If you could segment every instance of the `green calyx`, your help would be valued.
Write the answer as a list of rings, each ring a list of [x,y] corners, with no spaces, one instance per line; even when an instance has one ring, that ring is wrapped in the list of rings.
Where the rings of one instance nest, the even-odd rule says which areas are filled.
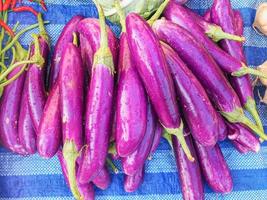
[[[250,68],[246,66],[246,65],[242,63],[242,67],[237,71],[231,73],[233,74],[230,75],[239,77],[249,74],[253,75],[267,79],[267,75],[266,75],[258,70],[256,69]]]
[[[166,138],[166,140],[172,149],[173,149],[172,139],[172,135],[165,131],[164,131],[162,136],[165,140]]]
[[[189,161],[194,162],[195,159],[194,158],[191,153],[189,148],[188,147],[184,137],[183,130],[184,126],[182,120],[179,128],[168,128],[164,127],[165,130],[168,134],[176,136],[181,145],[182,148],[186,155],[189,160]]]
[[[79,156],[79,152],[73,140],[68,140],[64,143],[62,151],[64,160],[65,160],[67,169],[70,187],[71,190],[74,197],[78,200],[82,200],[84,199],[80,193],[79,190],[76,178],[76,161]]]
[[[260,118],[259,113],[258,113],[255,100],[253,98],[249,97],[247,100],[245,106],[244,104],[245,109],[249,112],[254,119],[256,123],[256,124],[261,131],[264,131],[261,119]]]
[[[245,116],[243,111],[242,108],[237,108],[233,110],[235,111],[229,112],[220,112],[224,118],[225,117],[230,123],[240,123],[251,129],[253,131],[260,137],[264,140],[267,140],[267,135],[259,128],[253,123]]]
[[[147,21],[150,26],[152,26],[154,22],[158,19],[159,19],[159,18],[163,12],[170,1],[171,0],[165,0],[159,7],[153,16]]]
[[[245,40],[245,38],[244,37],[231,34],[224,32],[220,26],[215,26],[211,25],[213,26],[209,26],[209,30],[207,32],[206,30],[206,35],[207,33],[208,37],[213,38],[211,39],[215,42],[218,42],[223,39],[226,39],[240,42],[244,42]]]
[[[41,54],[41,52],[39,40],[39,36],[35,34],[32,35],[32,36],[34,40],[34,54],[31,58],[31,60],[35,61],[35,64],[39,67],[41,68],[44,67],[45,60]]]

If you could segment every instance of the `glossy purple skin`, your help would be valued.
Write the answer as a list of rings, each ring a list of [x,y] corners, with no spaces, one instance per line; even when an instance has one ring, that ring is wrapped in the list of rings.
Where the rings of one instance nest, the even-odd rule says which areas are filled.
[[[27,95],[28,95],[28,89],[27,85],[28,79],[27,77],[24,84],[23,92],[21,100],[21,104],[20,108],[18,126],[18,130],[19,140],[21,144],[29,154],[33,154],[35,153],[37,149],[36,138],[36,133],[34,130],[32,119],[31,119],[29,107]]]
[[[229,130],[230,128],[230,133],[234,133],[237,135],[229,135],[229,137],[227,137],[231,140],[232,139],[234,140],[248,149],[254,152],[259,152],[260,148],[260,142],[258,138],[249,130],[240,124],[228,124]]]
[[[170,21],[161,19],[155,22],[153,26],[154,30],[158,36],[160,40],[169,44],[178,54],[187,65],[200,82],[205,89],[211,99],[220,111],[227,112],[232,112],[237,108],[241,108],[240,102],[238,97],[226,78],[214,60],[210,55],[206,49],[202,46],[200,42],[193,37],[189,32],[179,26],[175,24]]]
[[[77,27],[77,25],[83,18],[84,17],[78,15],[76,16],[75,16],[66,24],[59,37],[55,46],[53,56],[51,60],[50,76],[49,85],[51,89],[58,76],[60,69],[60,67],[59,67],[62,54],[69,42],[72,42],[73,38],[73,32],[75,32]]]
[[[61,121],[60,104],[60,100],[59,85],[57,80],[54,85],[49,95],[45,105],[43,113],[38,131],[37,138],[37,146],[39,155],[45,158],[50,158],[54,156],[57,152],[62,142],[61,141],[62,136]]]
[[[110,186],[111,182],[111,178],[108,170],[106,166],[105,166],[92,181],[92,183],[98,187],[100,189],[105,190]]]
[[[212,7],[211,12],[212,21],[222,27],[223,31],[233,34],[236,34],[241,31],[236,31],[236,23],[233,18],[233,11],[231,6],[231,2],[228,0],[215,0]],[[249,75],[245,75],[247,76],[237,77],[230,77],[231,83],[239,97],[242,106],[243,106],[247,103],[248,99],[254,99],[254,96],[252,86]],[[243,49],[239,42],[228,40],[222,40],[221,44],[224,50],[239,61],[244,62],[245,60],[244,56]]]
[[[166,19],[170,20],[175,23],[182,27],[191,33],[198,41],[200,43],[204,46],[216,61],[224,72],[229,73],[231,73],[237,71],[242,67],[242,63],[238,60],[234,58],[221,49],[212,40],[208,38],[202,30],[202,29],[192,17],[188,14],[186,9],[182,6],[171,1],[167,6],[165,10],[164,11],[163,15]]]
[[[134,62],[138,72],[145,87],[148,95],[157,114],[162,125],[166,128],[179,128],[181,123],[180,115],[178,109],[176,98],[174,85],[162,50],[158,39],[149,25],[145,20],[138,15],[134,13],[130,13],[126,19],[126,26],[128,43],[131,51],[133,62]]]
[[[94,52],[93,52],[90,41],[83,35],[81,35],[83,34],[79,35],[80,45],[82,59],[84,68],[89,72],[90,75],[91,73],[91,72],[93,61]]]
[[[84,72],[82,64],[82,60],[80,51],[78,47],[71,43],[69,43],[66,48],[62,55],[60,67],[59,82],[59,90],[60,96],[59,101],[61,113],[62,126],[63,140],[63,145],[66,140],[73,140],[78,152],[83,144],[83,129],[82,125],[83,121],[83,96]]]
[[[95,18],[87,18],[80,21],[77,27],[77,31],[87,39],[90,43],[92,48],[93,54],[99,49],[100,45],[100,33],[99,20]],[[118,43],[116,38],[111,29],[107,26],[106,26],[108,34],[108,40],[109,46],[113,56],[114,65],[116,66],[117,60],[117,55]]]
[[[248,153],[250,150],[246,147],[241,144],[235,140],[231,140],[231,144],[232,143],[234,147],[239,153],[244,154]]]
[[[24,82],[25,80],[25,73],[22,74],[22,75],[10,84],[4,88],[4,91],[1,97],[0,104],[0,141],[1,145],[10,150],[19,154],[24,154],[22,155],[28,154],[27,152],[19,140],[18,129],[19,112],[21,105],[21,100]],[[9,74],[7,78],[9,79],[13,77],[16,73],[18,73],[20,69],[20,67],[18,67]]]
[[[193,145],[192,140],[190,135],[189,135],[185,137],[186,141],[192,155],[195,159],[195,161],[193,162],[189,161],[184,152],[179,142],[176,137],[172,137],[172,142],[174,150],[174,154],[175,156],[180,180],[181,184],[180,185],[182,190],[183,198],[186,200],[204,200],[204,190],[201,172],[200,170],[199,163],[197,159],[195,150]]]
[[[219,115],[218,118],[219,131],[218,132],[218,141],[224,141],[227,137],[228,132],[227,125],[226,125],[223,117]]]
[[[122,158],[122,167],[124,171],[125,174],[132,176],[136,174],[138,170],[140,170],[143,165],[144,165],[146,160],[149,155],[152,145],[155,132],[156,124],[157,123],[152,106],[148,103],[147,110],[147,123],[146,132],[141,143],[140,144],[137,150],[135,151],[130,155],[126,157]]]
[[[82,200],[93,200],[95,199],[95,195],[93,185],[92,183],[82,184],[78,183],[78,186],[80,194],[82,195],[84,199]],[[67,167],[65,161],[63,157],[62,151],[59,151],[57,154],[61,167],[63,175],[68,186],[69,186],[69,180],[67,174],[68,174],[67,169]]]
[[[188,68],[175,51],[171,47],[164,43],[161,44],[166,60],[174,81],[176,88],[176,93],[178,97],[184,116],[193,136],[201,145],[206,146],[213,146],[217,143],[219,127],[218,120],[218,114],[211,103],[203,87],[194,75]]]
[[[209,22],[213,21],[211,19],[211,11],[209,8],[205,13],[203,17],[205,21]]]
[[[44,65],[40,66],[35,64],[29,65],[29,69],[27,75],[28,79],[28,101],[30,113],[33,124],[34,129],[36,133],[38,133],[38,129],[41,119],[46,100],[46,95],[45,86],[44,75],[48,57],[49,53],[49,47],[48,43],[44,38],[40,36],[39,38],[40,52],[45,62]],[[32,45],[31,50],[31,55],[33,55],[35,51],[34,47]]]
[[[134,192],[138,189],[143,182],[144,180],[145,171],[145,167],[143,166],[140,170],[136,171],[138,172],[132,176],[126,175],[124,177],[124,190],[129,193]]]
[[[96,64],[93,69],[91,78],[90,87],[87,94],[87,100],[85,122],[85,130],[86,144],[88,145],[83,156],[82,162],[78,172],[78,178],[81,183],[85,183],[92,180],[100,171],[104,167],[108,151],[111,129],[113,98],[114,81],[114,77],[112,73],[109,68],[105,65],[101,64]]]
[[[242,34],[243,36],[244,28],[244,24],[242,16],[240,12],[241,11],[235,10],[234,9],[233,14],[235,22],[235,32],[236,34],[241,36]],[[241,45],[242,45],[242,43],[238,43]]]
[[[220,193],[229,193],[232,191],[233,187],[233,183],[230,171],[218,144],[215,147],[211,148],[204,147],[199,144],[195,141],[195,147],[198,157],[202,171],[203,176],[204,175],[205,179],[213,191]]]
[[[161,124],[159,123],[161,122],[157,122],[156,129],[155,127],[155,132],[153,140],[152,146],[150,150],[150,155],[154,154],[158,147],[160,143],[161,138],[163,133],[163,129],[164,130]]]
[[[142,83],[137,72],[136,71],[131,59],[130,51],[127,40],[126,35],[122,33],[120,40],[120,51],[119,60],[120,78],[118,83],[117,98],[116,114],[117,118],[116,123],[116,148],[117,152],[120,157],[125,157],[129,155],[135,151],[138,147],[144,136],[146,131],[147,117],[147,99],[145,91]]]

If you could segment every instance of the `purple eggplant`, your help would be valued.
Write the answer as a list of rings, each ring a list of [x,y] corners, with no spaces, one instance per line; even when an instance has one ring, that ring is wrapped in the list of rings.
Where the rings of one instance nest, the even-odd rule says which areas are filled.
[[[92,181],[93,184],[95,185],[99,188],[103,190],[106,190],[109,186],[111,182],[111,180],[109,172],[106,166],[105,166]]]
[[[150,155],[152,156],[154,154],[158,147],[160,143],[161,138],[163,134],[163,128],[162,126],[158,121],[155,129],[155,132],[152,145],[150,151]]]
[[[1,122],[0,131],[0,139],[1,145],[8,149],[12,151],[23,155],[28,154],[26,150],[20,142],[19,140],[18,129],[19,113],[21,105],[21,100],[24,82],[25,80],[25,73],[23,73],[14,81],[10,84],[5,87],[0,102],[0,124]],[[7,78],[9,79],[16,75],[16,74],[21,70],[19,69],[24,66],[19,66],[10,73]]]
[[[224,193],[229,193],[232,191],[233,187],[233,182],[230,171],[218,144],[214,147],[213,148],[205,147],[202,146],[196,142],[195,141],[195,146],[198,157],[202,171],[203,174],[208,184],[215,192]]]
[[[146,132],[144,136],[142,141],[139,146],[133,153],[126,157],[122,158],[122,167],[124,171],[125,174],[132,176],[136,174],[141,169],[149,155],[152,145],[155,132],[156,124],[156,119],[152,106],[148,103],[147,110],[147,119]]]
[[[251,131],[239,124],[228,124],[228,128],[230,129],[228,137],[230,140],[234,140],[238,142],[240,144],[252,151],[257,153],[260,149],[260,143],[259,139],[255,137],[253,133],[251,133]]]
[[[49,86],[51,89],[58,76],[60,69],[59,67],[62,54],[66,47],[69,42],[72,42],[73,38],[73,32],[75,32],[77,27],[77,25],[83,18],[83,17],[78,15],[76,16],[75,16],[66,24],[59,37],[55,46],[51,64]]]
[[[60,97],[59,103],[60,107],[62,124],[63,142],[63,150],[62,150],[64,159],[66,162],[70,184],[70,187],[74,197],[78,199],[81,198],[77,185],[76,176],[76,162],[79,155],[80,150],[83,144],[83,96],[84,72],[83,68],[81,55],[80,50],[77,46],[77,35],[74,34],[74,39],[73,43],[69,43],[63,53],[61,58],[59,80],[59,89]]]
[[[120,157],[125,157],[133,153],[138,147],[144,136],[146,131],[147,115],[147,101],[146,97],[145,90],[137,72],[131,60],[131,55],[125,33],[122,33],[120,40],[120,45],[119,66],[120,76],[118,84],[117,98],[116,115],[117,119],[116,122],[116,149]]]
[[[37,136],[37,147],[39,155],[45,158],[50,158],[54,156],[57,152],[61,144],[62,133],[61,124],[60,102],[59,84],[57,80],[54,85],[51,91],[46,102],[41,120]]]
[[[244,31],[244,24],[242,16],[240,12],[241,11],[235,10],[233,10],[234,25],[235,27],[235,33],[240,36],[241,35],[243,35]],[[243,61],[242,59],[243,62],[245,62],[245,56]],[[240,44],[239,42],[239,45],[242,45],[242,43]]]
[[[78,182],[78,185],[79,191],[82,197],[81,199],[86,200],[93,200],[95,199],[95,195],[93,185],[92,183],[83,184],[79,184]],[[68,171],[67,164],[64,159],[62,151],[59,151],[57,154],[61,167],[63,175],[68,186],[69,186],[69,182]]]
[[[163,42],[167,42],[179,55],[195,75],[206,90],[210,98],[216,106],[219,111],[226,119],[232,123],[241,123],[248,127],[264,139],[267,139],[267,135],[246,117],[241,106],[239,99],[237,95],[220,69],[214,60],[202,44],[197,40],[187,31],[183,28],[178,25],[171,22],[167,20],[161,19],[154,23],[154,30],[158,36]]]
[[[248,153],[250,150],[245,146],[244,146],[235,140],[231,140],[231,144],[232,143],[234,147],[239,153],[244,154]]]
[[[196,154],[192,140],[190,135],[185,136],[188,147],[189,147],[191,152],[196,159],[195,162],[189,162],[181,147],[181,146],[178,141],[175,137],[172,137],[172,142],[174,150],[175,157],[181,184],[180,183],[184,200],[204,200],[204,189],[202,180],[201,175],[201,173],[198,161],[196,157]]]
[[[45,84],[44,79],[44,75],[46,63],[44,61],[42,66],[37,64],[32,64],[29,66],[29,70],[27,74],[28,81],[27,82],[28,100],[30,113],[33,124],[34,129],[36,133],[38,133],[38,129],[43,111],[45,105],[46,99]],[[43,61],[47,60],[48,55],[49,53],[49,49],[48,42],[42,37],[38,37],[37,41],[34,42],[40,44],[34,44],[31,49],[33,56],[38,51],[40,51],[40,56],[45,60]],[[36,48],[39,48],[39,50],[36,50]]]
[[[27,95],[28,95],[28,82],[28,78],[26,78],[24,85],[23,92],[21,100],[21,104],[20,108],[18,124],[18,130],[19,140],[21,144],[29,154],[33,154],[37,151],[36,133],[34,130],[32,119],[31,119],[29,107]]]
[[[227,125],[225,123],[224,118],[223,120],[222,116],[218,116],[218,124],[219,128],[218,135],[218,141],[224,141],[227,137],[228,132]]]
[[[198,41],[200,43],[204,46],[220,66],[224,72],[229,73],[234,76],[242,76],[248,74],[252,74],[263,77],[263,78],[267,78],[265,75],[257,70],[248,67],[237,59],[228,54],[217,46],[217,45],[204,34],[201,27],[197,23],[195,19],[193,19],[184,7],[171,1],[167,6],[164,11],[163,15],[166,19],[170,20],[175,23],[182,27],[192,34]]]
[[[254,98],[253,90],[249,75],[239,77],[230,77],[231,83],[238,95],[242,106],[244,106],[246,110],[248,110],[254,118],[259,128],[263,129],[262,123],[257,110],[256,105]],[[234,17],[233,19],[234,12],[231,6],[230,0],[214,0],[211,12],[212,21],[222,27],[224,31],[234,34],[240,33],[242,31],[236,31],[236,23]],[[243,49],[240,43],[234,41],[228,40],[222,40],[222,48],[232,56],[241,62],[245,62]]]
[[[149,97],[154,108],[158,116],[159,120],[167,132],[171,134],[175,134],[177,136],[190,160],[194,160],[193,159],[187,147],[183,137],[183,124],[179,114],[177,102],[176,102],[174,85],[162,50],[158,39],[151,28],[147,22],[138,15],[134,13],[130,13],[126,19],[126,29],[128,42],[130,49],[133,61],[135,65]]]
[[[97,2],[97,6],[99,13],[99,21],[98,21],[101,32],[100,41],[100,46],[94,56],[94,61],[89,89],[87,94],[85,122],[85,135],[87,147],[83,155],[81,165],[78,172],[78,179],[81,183],[85,183],[94,179],[103,168],[105,164],[108,148],[110,138],[112,115],[114,80],[114,65],[113,61],[114,59],[111,51],[109,47],[109,42],[105,19],[101,6]]]
[[[79,33],[81,35],[88,40],[86,41],[89,42],[91,46],[93,55],[97,52],[100,47],[100,36],[101,28],[100,30],[99,20],[94,18],[86,18],[79,22],[78,27],[77,25],[77,30]],[[113,56],[112,56],[114,64],[115,66],[117,62],[117,53],[118,43],[116,38],[111,29],[106,25],[108,41],[108,44]],[[91,52],[89,51],[87,56],[88,57],[90,57]]]
[[[129,193],[131,192],[135,192],[140,186],[143,183],[144,179],[145,172],[145,168],[144,165],[141,169],[136,172],[137,173],[132,176],[126,175],[124,177],[124,190]]]
[[[202,29],[207,36],[208,36],[216,42],[217,42],[223,39],[235,40],[236,41],[242,42],[246,39],[245,38],[234,34],[234,33],[231,34],[227,32],[223,31],[221,27],[217,25],[207,21],[201,16],[200,16],[191,10],[185,7],[184,8],[187,12],[197,23]]]
[[[169,68],[173,77],[176,88],[176,92],[182,109],[184,114],[185,119],[190,129],[193,136],[201,145],[206,146],[213,146],[217,143],[219,127],[218,120],[219,117],[218,114],[211,103],[208,97],[206,92],[200,83],[194,75],[188,68],[175,51],[171,47],[164,43],[161,43],[162,48]]]
[[[92,48],[91,45],[90,41],[83,35],[81,35],[83,34],[79,35],[80,44],[81,54],[83,62],[84,67],[90,74],[91,72],[92,65],[93,63],[93,59],[94,53]]]
[[[213,21],[211,19],[211,10],[209,9],[204,13],[203,17],[205,21],[209,22]],[[238,35],[239,35],[239,34],[238,33]]]

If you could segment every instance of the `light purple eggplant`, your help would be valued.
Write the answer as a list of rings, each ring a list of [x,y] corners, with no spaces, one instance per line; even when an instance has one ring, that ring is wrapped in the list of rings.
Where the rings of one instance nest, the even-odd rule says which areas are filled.
[[[163,130],[164,130],[162,126],[158,121],[155,129],[155,132],[153,140],[152,146],[150,150],[150,156],[152,156],[154,154],[158,147],[160,143],[161,138],[163,134]]]
[[[38,133],[38,129],[42,115],[46,100],[45,82],[44,79],[45,73],[45,69],[47,62],[49,51],[49,47],[48,42],[44,37],[40,36],[38,36],[38,40],[34,42],[40,44],[33,44],[31,47],[31,55],[34,56],[37,52],[36,48],[39,48],[40,54],[40,55],[44,60],[44,61],[42,65],[34,64],[29,65],[29,69],[27,73],[27,77],[28,79],[27,84],[28,90],[27,88],[28,94],[27,93],[28,99],[28,101],[30,113],[34,129],[36,133]]]
[[[164,11],[163,15],[166,19],[170,20],[175,23],[182,27],[192,34],[198,41],[200,43],[204,46],[216,61],[224,72],[228,73],[234,76],[242,76],[248,74],[252,74],[266,78],[265,75],[257,70],[248,67],[237,59],[228,54],[217,46],[215,43],[204,34],[201,27],[197,23],[190,15],[184,7],[171,1],[167,6]]]
[[[126,175],[124,177],[124,190],[129,193],[134,192],[138,189],[143,182],[144,180],[145,171],[145,167],[143,166],[140,170],[136,171],[138,172],[132,176]]]
[[[92,183],[98,187],[99,189],[106,190],[109,186],[111,184],[111,180],[109,172],[106,166],[104,166],[104,167],[92,181]]]
[[[218,135],[218,141],[223,141],[227,138],[228,132],[227,126],[225,122],[225,121],[221,115],[219,115],[218,118],[218,124],[219,128]]]
[[[250,150],[246,147],[241,144],[235,140],[231,140],[231,144],[232,143],[234,147],[239,153],[244,154],[248,153]]]
[[[152,145],[154,137],[156,125],[157,121],[152,107],[149,103],[147,109],[147,119],[146,132],[144,136],[142,141],[139,146],[133,153],[126,157],[122,158],[122,166],[124,173],[128,175],[133,176],[144,166],[145,162],[149,155]]]
[[[78,171],[78,179],[80,183],[85,183],[94,179],[103,168],[105,164],[110,139],[112,115],[114,80],[114,58],[110,49],[108,35],[103,12],[101,7],[97,2],[97,6],[99,14],[99,25],[101,34],[99,38],[100,42],[100,46],[94,56],[94,61],[89,89],[87,94],[85,122],[85,135],[87,147],[83,155],[81,165]]]
[[[63,53],[61,58],[59,78],[59,88],[60,98],[59,102],[61,114],[62,129],[63,137],[63,148],[62,150],[64,159],[66,163],[68,171],[68,175],[70,183],[70,187],[74,197],[78,199],[81,198],[81,194],[79,192],[76,179],[76,161],[79,156],[80,150],[83,145],[83,96],[84,72],[80,50],[77,45],[76,41],[77,39],[74,34],[74,43],[69,43]]]
[[[183,130],[183,124],[179,114],[177,102],[176,102],[174,85],[162,50],[158,39],[149,25],[145,20],[138,15],[134,13],[129,13],[126,19],[126,30],[128,42],[130,49],[133,61],[144,85],[146,89],[148,95],[161,123],[167,132],[171,134],[175,134],[177,136],[190,160],[194,160],[193,159],[187,147],[182,134]]]
[[[233,187],[233,182],[230,171],[218,144],[214,147],[213,148],[205,147],[202,146],[196,142],[195,141],[195,146],[198,157],[200,164],[201,169],[206,181],[213,191],[220,193],[229,193],[232,191]]]
[[[209,53],[201,43],[193,37],[190,33],[180,26],[169,21],[164,19],[156,21],[153,25],[154,30],[158,37],[160,39],[164,42],[167,42],[179,55],[198,79],[207,92],[210,98],[216,106],[216,107],[225,118],[232,123],[241,123],[248,127],[264,139],[267,139],[267,135],[246,117],[241,106],[241,104],[237,95],[220,69],[214,60]]]
[[[1,97],[0,104],[0,124],[1,122],[0,131],[0,142],[2,146],[16,153],[25,155],[28,154],[28,153],[19,140],[18,129],[19,113],[21,105],[21,102],[23,87],[25,79],[25,73],[22,73],[17,79],[10,84],[6,86],[5,85],[4,91]],[[19,66],[10,73],[7,77],[9,79],[16,75],[16,74],[21,70],[19,69],[24,66]]]
[[[52,88],[52,86],[56,80],[58,76],[60,69],[60,67],[59,67],[62,54],[65,49],[67,44],[73,40],[73,32],[76,32],[77,25],[83,18],[82,16],[76,15],[66,24],[61,33],[59,37],[55,46],[53,55],[51,60],[50,77],[49,83],[49,87]]]
[[[54,85],[50,92],[44,108],[37,135],[37,147],[39,155],[45,158],[50,158],[54,156],[57,152],[59,148],[62,143],[62,135],[61,122],[60,101],[60,95],[59,82],[57,81]]]
[[[147,99],[144,87],[135,68],[131,59],[131,55],[126,36],[125,31],[120,38],[120,43],[119,68],[120,76],[118,84],[117,94],[116,117],[117,117],[116,124],[116,149],[120,157],[125,157],[131,154],[136,150],[143,139],[146,131],[147,117]]]
[[[222,26],[221,28],[220,26],[205,20],[203,17],[197,14],[188,8],[184,7],[183,7],[187,12],[197,23],[202,29],[206,35],[212,39],[213,41],[217,42],[223,39],[227,39],[232,40],[239,41],[239,43],[244,41],[245,39],[245,38],[241,36],[235,35],[235,33],[231,33],[231,34],[227,32],[222,30]],[[175,8],[174,6],[173,9]]]
[[[86,41],[89,42],[91,46],[93,55],[95,54],[100,47],[100,32],[101,32],[99,23],[99,19],[91,18],[87,18],[80,21],[77,27],[77,29],[78,33],[88,40]],[[118,43],[116,38],[114,34],[110,28],[106,25],[108,41],[108,44],[113,56],[112,56],[115,67],[117,63],[118,46]],[[90,57],[91,52],[89,51],[87,56]]]
[[[171,47],[164,43],[161,43],[162,48],[176,87],[176,93],[183,111],[184,116],[192,135],[201,145],[206,146],[213,146],[217,143],[218,137],[219,126],[218,119],[219,117],[217,112],[214,108],[209,99],[205,90],[192,72],[188,68],[178,55]]]
[[[204,190],[201,172],[200,170],[199,163],[197,159],[196,154],[192,140],[190,135],[186,135],[188,136],[185,136],[187,144],[190,149],[191,152],[195,158],[196,158],[194,162],[190,162],[187,158],[182,149],[181,146],[178,141],[175,137],[172,137],[172,140],[173,148],[179,175],[183,197],[184,200],[204,200]]]
[[[256,102],[255,102],[253,90],[249,75],[239,77],[230,77],[231,83],[238,95],[242,106],[252,115],[255,120],[258,127],[263,130],[263,126],[256,107]],[[234,12],[232,8],[230,0],[214,0],[211,12],[212,21],[217,24],[221,26],[223,30],[233,34],[236,34],[242,32],[242,30],[236,31],[236,23],[234,17],[233,19]],[[223,49],[227,52],[232,56],[241,62],[245,62],[243,49],[240,43],[234,41],[228,40],[223,40],[221,46],[222,44]]]
[[[208,22],[212,22],[211,17],[211,11],[209,8],[204,14],[203,16],[204,20]],[[238,33],[238,35],[239,35],[239,34]]]
[[[89,74],[90,75],[93,62],[93,58],[94,54],[93,49],[92,49],[90,41],[82,34],[80,34],[79,37],[81,53],[82,58],[84,67]]]
[[[28,87],[27,81],[28,83],[28,79],[27,77],[24,84],[23,93],[21,99],[21,104],[19,114],[18,126],[18,130],[19,140],[21,144],[29,154],[34,154],[36,151],[37,150],[36,133],[34,130],[32,119],[31,119],[29,107],[27,95],[28,95]]]
[[[249,149],[249,150],[257,153],[260,149],[260,142],[258,138],[254,136],[254,135],[251,131],[239,124],[228,124],[228,128],[230,129],[228,137],[230,140],[234,140],[245,147]]]
[[[92,183],[83,184],[79,184],[78,182],[78,185],[79,191],[81,195],[83,200],[94,200],[95,198],[95,194],[94,190],[93,185]],[[68,186],[69,186],[68,170],[67,165],[65,161],[61,150],[57,154],[59,162],[60,162],[61,167],[63,175]]]

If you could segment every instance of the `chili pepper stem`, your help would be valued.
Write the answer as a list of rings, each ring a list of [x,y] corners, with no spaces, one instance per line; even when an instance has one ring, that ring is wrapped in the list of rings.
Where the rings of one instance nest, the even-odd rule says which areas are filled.
[[[244,42],[245,40],[246,39],[242,36],[239,36],[227,33],[223,31],[221,27],[217,26],[209,26],[209,30],[206,33],[208,36],[212,38],[214,42],[218,42],[223,39],[227,39],[236,41],[240,42]]]
[[[166,132],[172,135],[176,136],[180,143],[182,148],[186,155],[189,160],[189,161],[194,162],[195,159],[194,158],[191,153],[189,148],[188,147],[184,137],[183,132],[184,127],[183,122],[181,122],[180,127],[175,129],[166,128],[164,127]]]

